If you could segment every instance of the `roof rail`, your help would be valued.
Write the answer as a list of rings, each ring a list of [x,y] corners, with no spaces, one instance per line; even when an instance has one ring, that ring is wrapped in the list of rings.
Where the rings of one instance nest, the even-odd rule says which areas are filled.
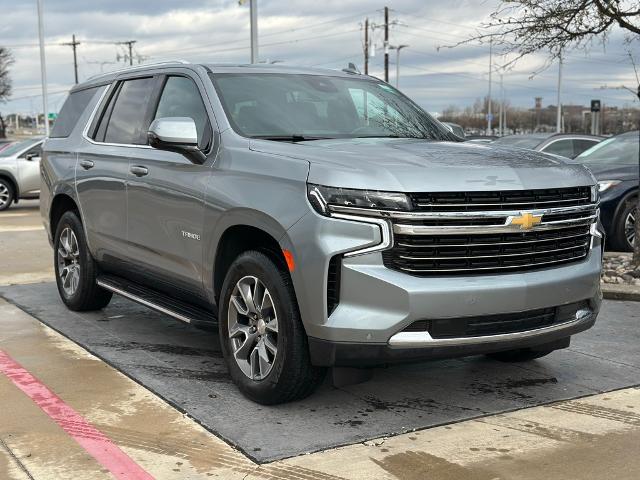
[[[181,64],[188,64],[192,63],[186,60],[178,59],[176,60],[169,60],[150,63],[141,64],[134,66],[125,67],[114,71],[105,72],[91,76],[86,80],[91,80],[99,77],[129,71],[134,71],[143,68],[153,67],[157,66],[180,63]]]

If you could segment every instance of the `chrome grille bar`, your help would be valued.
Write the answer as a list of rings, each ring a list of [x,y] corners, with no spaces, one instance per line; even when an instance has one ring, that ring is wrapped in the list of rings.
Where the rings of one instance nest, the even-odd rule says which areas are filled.
[[[436,260],[464,260],[468,259],[491,258],[513,257],[520,256],[532,256],[540,254],[554,253],[564,251],[574,250],[587,247],[590,243],[588,242],[582,244],[561,248],[528,252],[504,254],[502,253],[498,253],[490,255],[457,256],[448,257],[446,256],[424,257],[417,257],[402,255],[398,255],[398,258],[405,260],[421,261]]]
[[[492,246],[511,245],[515,245],[546,242],[561,241],[574,238],[584,237],[586,233],[580,233],[578,234],[544,239],[526,240],[511,242],[500,242],[478,243],[443,244],[423,244],[425,245],[406,243],[399,241],[396,245],[400,247],[413,248],[458,248],[473,247]]]

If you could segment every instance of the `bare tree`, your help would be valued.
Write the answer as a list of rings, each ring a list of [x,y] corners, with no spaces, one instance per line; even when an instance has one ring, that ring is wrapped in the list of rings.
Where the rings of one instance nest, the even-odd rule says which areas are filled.
[[[624,32],[626,44],[637,43],[640,38],[640,1],[636,0],[501,0],[497,10],[491,14],[490,21],[483,25],[484,29],[462,43],[477,42],[486,43],[490,42],[504,53],[512,55],[511,64],[532,53],[543,52],[547,55],[546,67],[554,59],[560,57],[564,51],[575,49],[587,50],[595,43],[606,44],[613,30],[619,28]],[[637,198],[637,207],[635,211],[636,225],[634,256],[635,264],[640,268],[640,179]],[[640,100],[640,85],[638,85],[638,96]]]
[[[4,47],[0,47],[0,103],[6,101],[11,94],[12,86],[11,80],[9,74],[9,68],[14,61],[10,51]],[[0,138],[5,138],[6,134],[6,126],[1,113],[0,114]]]
[[[483,24],[483,30],[467,41],[491,42],[505,53],[518,54],[508,63],[513,63],[522,57],[537,52],[546,52],[549,60],[556,58],[564,51],[571,49],[587,49],[595,43],[605,44],[614,28],[618,27],[623,30],[629,43],[636,41],[640,35],[640,2],[636,0],[502,0],[496,11],[490,15],[490,22]]]

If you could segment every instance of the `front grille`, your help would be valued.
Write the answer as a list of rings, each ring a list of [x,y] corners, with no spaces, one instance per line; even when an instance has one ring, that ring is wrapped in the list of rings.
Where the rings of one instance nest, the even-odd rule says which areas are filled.
[[[591,192],[590,187],[583,187],[525,190],[458,192],[412,193],[410,197],[415,210],[432,212],[457,211],[515,210],[524,210],[585,205],[591,202]]]
[[[393,213],[389,215],[394,231],[394,247],[383,252],[383,263],[389,268],[417,276],[506,273],[558,266],[583,260],[588,255],[591,241],[590,226],[596,221],[598,205],[591,201],[591,187],[516,191],[474,192],[414,193],[410,195],[414,210],[409,213]]]
[[[581,226],[545,231],[534,231],[521,233],[488,235],[432,235],[426,236],[396,235],[393,248],[382,253],[386,267],[420,275],[429,275],[460,272],[485,274],[500,271],[519,271],[537,268],[546,265],[558,265],[582,259],[588,254],[590,243],[589,226]]]
[[[460,338],[514,333],[528,331],[551,326],[571,321],[576,319],[576,314],[579,310],[588,309],[588,301],[583,301],[566,305],[514,313],[478,316],[453,319],[420,320],[413,323],[402,331],[407,332],[427,331],[433,339]]]

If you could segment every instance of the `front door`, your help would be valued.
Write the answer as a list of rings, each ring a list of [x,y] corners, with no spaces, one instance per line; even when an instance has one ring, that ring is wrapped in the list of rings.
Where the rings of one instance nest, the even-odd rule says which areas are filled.
[[[39,194],[40,188],[40,162],[42,150],[42,143],[38,143],[20,156],[17,161],[18,171],[18,182],[20,186],[20,195],[23,197],[33,196]]]
[[[135,263],[157,288],[168,291],[178,297],[181,292],[199,294],[203,292],[202,276],[204,195],[208,179],[212,171],[210,163],[198,165],[179,153],[155,150],[148,150],[137,158],[130,160],[128,183],[128,234],[131,256]],[[205,151],[210,149],[212,137],[211,123],[198,86],[201,81],[186,74],[163,77],[157,105],[151,119],[170,117],[191,117],[196,123],[200,148]]]

